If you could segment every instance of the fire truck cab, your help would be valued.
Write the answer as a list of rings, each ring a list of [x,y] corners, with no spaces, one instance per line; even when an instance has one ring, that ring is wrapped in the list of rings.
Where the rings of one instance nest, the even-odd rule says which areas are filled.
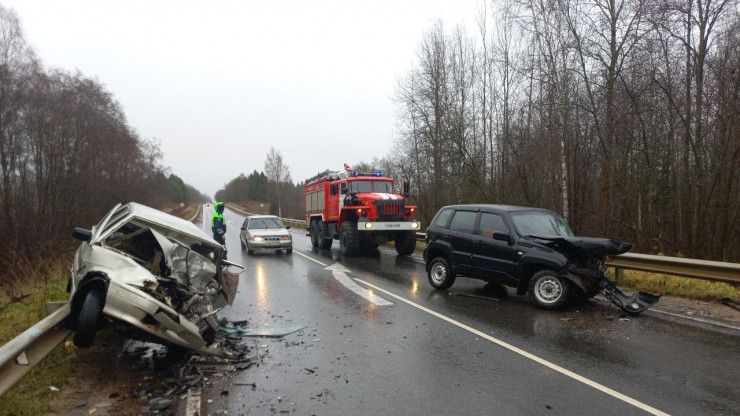
[[[333,172],[328,170],[307,180],[304,184],[306,228],[313,246],[329,250],[334,239],[339,240],[342,254],[349,256],[357,255],[361,248],[374,248],[387,241],[394,241],[397,253],[401,255],[409,255],[413,253],[416,243],[416,233],[420,228],[420,223],[414,219],[416,206],[406,205],[408,194],[408,183],[403,181],[401,192],[397,191],[395,181],[379,172],[366,173],[350,171],[346,172]]]

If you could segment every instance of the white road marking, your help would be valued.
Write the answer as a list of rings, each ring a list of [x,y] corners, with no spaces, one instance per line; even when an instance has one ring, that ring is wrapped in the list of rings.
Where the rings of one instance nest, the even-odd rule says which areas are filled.
[[[380,297],[360,286],[347,276],[347,274],[350,270],[339,263],[335,263],[330,266],[325,267],[326,270],[331,270],[334,277],[337,280],[350,290],[367,300],[379,306],[392,306],[392,303]]]
[[[618,399],[654,415],[668,415],[668,414],[639,401],[564,368],[514,346],[473,328],[404,298],[356,277],[355,280],[380,292],[384,293],[401,301],[459,327],[509,350],[524,357],[534,361],[542,365]]]
[[[297,254],[322,266],[326,267],[328,265],[311,257],[294,250],[293,254]]]
[[[294,250],[294,254],[297,254],[322,266],[327,270],[332,271],[333,277],[347,288],[358,295],[371,302],[379,306],[392,306],[392,303],[370,292],[366,289],[358,285],[350,278],[346,274],[351,271],[345,267],[340,263],[335,263],[330,266],[320,261]]]

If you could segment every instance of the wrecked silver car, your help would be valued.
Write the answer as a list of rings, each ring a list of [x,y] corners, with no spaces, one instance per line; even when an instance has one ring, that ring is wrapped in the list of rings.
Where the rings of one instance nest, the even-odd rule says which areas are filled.
[[[228,265],[244,270],[244,267],[225,261],[225,248],[213,241],[211,237],[192,223],[137,203],[115,206],[91,231],[76,227],[71,235],[83,241],[75,256],[68,288],[71,295],[70,325],[74,330],[74,344],[79,347],[88,347],[92,345],[102,315],[125,322],[164,340],[203,353],[233,359],[237,353],[220,347],[216,341],[219,324],[216,313],[225,306],[233,302],[238,282],[238,275],[227,270]]]

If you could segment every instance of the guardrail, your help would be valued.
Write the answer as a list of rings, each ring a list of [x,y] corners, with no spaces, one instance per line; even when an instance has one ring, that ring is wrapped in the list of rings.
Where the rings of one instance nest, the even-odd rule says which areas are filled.
[[[614,256],[606,265],[615,268],[617,281],[621,279],[623,270],[637,270],[707,280],[736,284],[740,284],[740,264],[734,263],[721,262],[651,255],[631,253]]]
[[[64,326],[64,322],[70,313],[70,306],[68,302],[63,302],[61,307],[4,345],[0,349],[0,396],[4,395],[11,387],[41,361],[69,335],[72,331]]]

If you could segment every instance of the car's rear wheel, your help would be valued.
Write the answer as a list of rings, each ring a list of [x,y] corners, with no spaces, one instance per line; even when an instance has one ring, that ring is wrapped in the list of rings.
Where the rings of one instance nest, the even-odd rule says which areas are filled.
[[[541,270],[533,275],[530,281],[528,290],[530,298],[536,306],[543,309],[554,310],[563,308],[569,302],[571,294],[571,286],[568,281],[560,277],[553,270]]]
[[[451,270],[447,261],[444,257],[436,257],[431,262],[428,269],[428,279],[432,287],[436,289],[445,290],[449,288],[454,284],[455,276]]]
[[[80,312],[77,319],[77,323],[73,339],[74,345],[81,348],[89,348],[93,343],[97,329],[99,320],[105,303],[105,294],[103,289],[98,287],[92,287],[85,293]]]

